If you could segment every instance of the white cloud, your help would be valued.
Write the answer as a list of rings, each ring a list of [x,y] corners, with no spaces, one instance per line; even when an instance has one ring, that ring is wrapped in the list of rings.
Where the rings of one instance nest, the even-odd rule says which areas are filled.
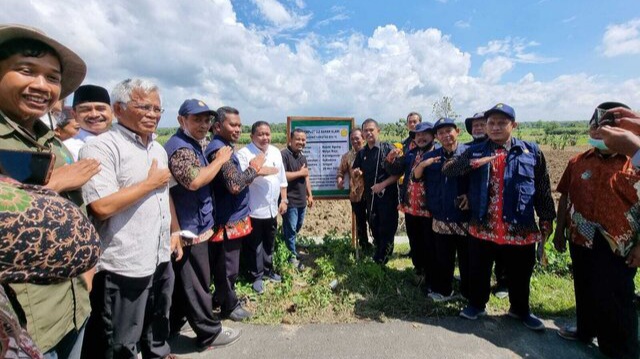
[[[470,21],[460,20],[456,21],[453,25],[459,28],[468,28],[471,26]]]
[[[482,78],[491,83],[495,83],[499,82],[501,78],[505,73],[509,71],[514,67],[514,63],[507,58],[500,56],[491,58],[484,61],[481,67],[480,71]]]
[[[572,16],[568,18],[563,19],[561,22],[564,23],[569,23],[575,21],[577,18],[577,16],[573,15],[575,16]]]
[[[544,57],[532,52],[527,51],[529,48],[539,46],[540,44],[534,41],[527,41],[526,39],[517,37],[513,38],[507,36],[505,39],[499,40],[490,40],[486,46],[481,46],[477,48],[477,54],[482,56],[489,55],[499,55],[507,57],[515,62],[524,63],[537,63],[535,64],[548,63],[558,61],[558,58]]]
[[[277,28],[282,30],[289,29],[299,29],[305,27],[312,16],[298,14],[292,10],[286,8],[283,4],[276,0],[252,0],[265,19]],[[296,1],[296,5],[300,8],[304,8],[304,2],[300,1]]]
[[[628,54],[640,54],[640,18],[636,18],[625,23],[607,26],[607,28],[603,36],[600,48],[602,54],[607,57],[613,57]]]
[[[330,11],[336,15],[334,15],[330,17],[329,18],[318,21],[316,24],[317,27],[328,25],[329,23],[337,21],[344,21],[350,19],[350,17],[347,12],[345,8],[342,6],[337,6],[335,5],[331,7]]]
[[[489,58],[472,59],[483,63],[479,76],[471,76],[472,56],[455,45],[449,36],[434,28],[404,31],[391,24],[377,27],[373,32],[366,34],[355,32],[339,37],[324,38],[318,35],[303,35],[291,45],[277,43],[250,25],[239,22],[230,0],[193,0],[185,3],[168,0],[111,0],[109,7],[99,0],[70,0],[63,2],[5,0],[0,23],[23,23],[38,27],[78,52],[87,62],[89,70],[86,82],[111,88],[115,83],[129,77],[147,77],[157,82],[162,90],[165,112],[160,126],[176,126],[177,109],[185,98],[201,98],[211,106],[229,105],[239,108],[244,124],[260,120],[283,123],[289,115],[328,116],[355,116],[358,122],[369,116],[385,122],[395,121],[414,109],[428,116],[434,101],[445,95],[453,97],[456,112],[464,116],[487,108],[498,102],[505,102],[515,107],[520,120],[555,119],[569,120],[586,118],[594,106],[606,100],[617,100],[632,105],[640,104],[640,78],[631,78],[616,83],[586,74],[569,74],[539,82],[532,73],[514,82],[505,82],[501,79],[513,66],[535,42],[495,41],[477,50]]]

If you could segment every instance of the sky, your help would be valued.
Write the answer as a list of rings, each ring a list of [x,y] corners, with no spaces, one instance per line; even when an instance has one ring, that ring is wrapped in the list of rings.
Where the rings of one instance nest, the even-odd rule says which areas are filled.
[[[453,0],[340,1],[330,0],[80,0],[1,0],[0,23],[18,23],[37,27],[77,52],[89,65],[85,82],[111,89],[117,82],[134,77],[148,78],[159,85],[165,110],[160,127],[177,127],[177,109],[186,98],[199,98],[213,108],[225,105],[238,108],[244,125],[260,120],[276,123],[286,122],[286,116],[324,116],[355,117],[357,124],[370,116],[382,122],[394,122],[417,110],[425,120],[435,121],[432,104],[444,96],[451,97],[454,111],[463,119],[503,101],[515,108],[517,121],[549,121],[588,120],[597,104],[607,101],[620,101],[634,108],[640,108],[640,5],[637,0],[603,1],[581,0],[475,1]]]

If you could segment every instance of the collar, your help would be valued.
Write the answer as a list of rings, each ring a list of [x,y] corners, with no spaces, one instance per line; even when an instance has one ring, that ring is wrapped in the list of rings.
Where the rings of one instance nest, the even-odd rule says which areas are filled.
[[[460,147],[460,143],[457,141],[455,145],[455,149],[451,151],[447,151],[443,146],[442,149],[444,155],[445,153],[445,156],[450,156],[459,152],[460,151],[458,151]]]
[[[0,111],[0,136],[6,136],[16,132],[22,137],[27,137],[28,141],[35,142],[39,147],[43,147],[40,142],[45,143],[55,137],[55,134],[48,126],[38,119],[34,123],[34,131],[35,135],[29,132],[19,124],[9,118],[4,112]]]
[[[223,145],[229,146],[233,148],[235,148],[235,144],[232,143],[227,140],[221,136],[220,136],[216,134],[213,138],[213,140],[217,140],[223,143],[225,144]]]
[[[208,143],[206,137],[201,140],[199,140],[195,138],[189,134],[180,127],[177,129],[177,133],[179,133],[190,140],[195,142],[198,145],[203,148],[205,148],[206,147]]]
[[[587,158],[593,156],[597,156],[597,157],[605,160],[613,158],[618,156],[622,156],[626,157],[627,156],[617,153],[613,153],[605,154],[598,149],[594,148],[590,148],[585,154],[585,158]]]
[[[5,115],[0,109],[0,136],[6,136],[10,134],[15,131],[15,127],[11,125],[15,123],[9,119],[7,115]]]
[[[251,142],[246,146],[250,152],[255,153],[257,154],[262,153],[266,155],[269,151],[270,147],[267,148],[267,151],[263,151],[254,144],[256,143]],[[271,146],[270,144],[269,146]]]
[[[490,148],[494,149],[503,148],[507,151],[510,151],[512,147],[518,147],[522,148],[524,147],[522,142],[513,137],[511,137],[509,141],[507,141],[504,145],[500,145],[492,141],[489,141],[490,147]]]
[[[302,152],[303,151],[296,152],[292,149],[290,145],[287,145],[287,149],[291,152],[294,157],[297,158]]]
[[[367,146],[365,147],[369,149],[373,150],[371,149],[378,147],[376,148],[381,148],[381,142],[382,141],[378,140],[374,143],[373,147],[369,147],[368,143],[364,145]]]
[[[92,138],[97,136],[97,135],[93,133],[82,128],[81,127],[78,133],[74,138],[81,140],[86,142],[87,139]]]
[[[142,137],[128,128],[118,122],[114,128],[114,129],[118,131],[133,141],[138,143],[144,147],[145,147],[143,140],[142,142]],[[147,147],[152,145],[151,144],[156,140],[157,136],[154,132],[151,136],[151,139],[148,144]]]

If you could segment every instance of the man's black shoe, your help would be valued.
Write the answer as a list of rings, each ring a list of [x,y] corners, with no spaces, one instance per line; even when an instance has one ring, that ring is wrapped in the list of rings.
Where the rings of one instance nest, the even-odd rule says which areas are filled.
[[[252,313],[245,309],[240,305],[239,304],[232,312],[227,315],[224,316],[225,319],[229,319],[236,322],[240,322],[247,319],[251,318],[252,314]]]

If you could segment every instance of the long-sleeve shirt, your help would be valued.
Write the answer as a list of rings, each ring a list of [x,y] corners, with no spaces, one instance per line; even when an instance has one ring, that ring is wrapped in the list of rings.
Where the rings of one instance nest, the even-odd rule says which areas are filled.
[[[569,239],[574,243],[588,248],[592,247],[595,232],[599,230],[617,255],[625,256],[636,243],[640,234],[639,221],[639,207],[638,196],[636,188],[640,188],[640,175],[631,162],[630,158],[621,154],[605,155],[595,149],[591,149],[570,160],[558,185],[557,190],[568,197],[568,212],[558,214],[566,216],[569,232]]]
[[[498,157],[490,163],[489,196],[487,214],[482,220],[472,217],[469,227],[469,233],[474,237],[495,242],[499,244],[513,244],[522,245],[534,243],[542,239],[540,230],[535,223],[509,223],[504,221],[503,211],[506,161],[508,152],[512,149],[514,138],[504,146],[491,142],[488,145],[493,154]],[[551,192],[550,181],[545,158],[542,152],[538,151],[534,168],[534,182],[535,189],[533,201],[533,205],[540,220],[540,225],[545,227],[544,230],[550,230],[555,214],[555,208]],[[472,158],[472,154],[478,148],[474,146],[464,152],[461,156],[450,159],[443,167],[443,173],[448,176],[459,176],[469,173],[477,168],[477,160]],[[470,186],[477,186],[483,184],[470,182]]]
[[[351,149],[341,157],[340,164],[338,168],[336,177],[344,180],[345,176],[349,178],[349,189],[350,191],[349,196],[351,202],[360,202],[364,191],[364,182],[362,177],[354,177],[353,172],[352,165],[355,160],[357,152],[353,149]]]

